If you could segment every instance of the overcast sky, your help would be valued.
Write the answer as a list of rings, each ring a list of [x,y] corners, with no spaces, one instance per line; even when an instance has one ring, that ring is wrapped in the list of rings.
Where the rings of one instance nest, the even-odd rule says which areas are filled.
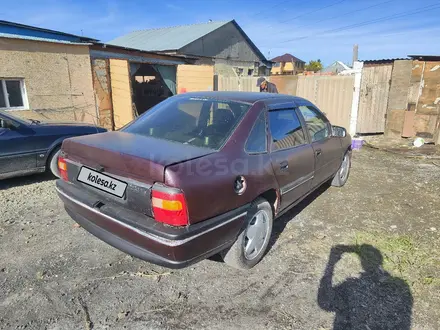
[[[327,65],[336,60],[351,63],[353,43],[359,44],[359,59],[375,59],[399,57],[405,57],[410,54],[440,55],[440,0],[315,0],[311,1],[285,0],[258,1],[244,0],[167,0],[160,1],[144,0],[109,1],[95,0],[58,1],[54,0],[25,0],[23,1],[10,1],[0,6],[0,19],[52,29],[99,39],[104,42],[134,30],[206,22],[210,19],[224,21],[235,19],[267,58],[271,58],[288,52],[305,61],[319,58]]]

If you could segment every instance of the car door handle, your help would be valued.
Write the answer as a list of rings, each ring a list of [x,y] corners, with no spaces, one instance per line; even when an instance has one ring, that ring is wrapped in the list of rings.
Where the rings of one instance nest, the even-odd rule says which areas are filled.
[[[320,149],[316,149],[315,151],[315,155],[318,156],[320,156],[322,154],[322,150]]]
[[[283,161],[281,162],[280,163],[280,169],[283,170],[287,170],[289,166],[287,161]]]

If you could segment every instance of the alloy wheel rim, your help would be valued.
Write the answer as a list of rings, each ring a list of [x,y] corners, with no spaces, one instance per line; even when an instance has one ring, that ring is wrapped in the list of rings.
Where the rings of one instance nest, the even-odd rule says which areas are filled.
[[[269,226],[269,219],[267,214],[264,210],[259,210],[253,217],[249,223],[245,233],[244,242],[244,255],[247,260],[252,260],[258,256],[261,252],[268,238]]]

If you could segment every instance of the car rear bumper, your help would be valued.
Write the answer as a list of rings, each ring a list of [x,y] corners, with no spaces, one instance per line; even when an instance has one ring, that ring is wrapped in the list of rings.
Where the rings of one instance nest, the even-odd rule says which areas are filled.
[[[222,251],[234,242],[244,226],[248,205],[208,220],[181,228],[170,227],[155,221],[151,218],[140,214],[133,220],[133,212],[124,212],[120,206],[114,215],[102,208],[102,203],[93,196],[73,185],[58,179],[56,186],[57,191],[64,204],[66,210],[70,217],[92,234],[116,248],[133,256],[152,263],[172,268],[182,268]]]

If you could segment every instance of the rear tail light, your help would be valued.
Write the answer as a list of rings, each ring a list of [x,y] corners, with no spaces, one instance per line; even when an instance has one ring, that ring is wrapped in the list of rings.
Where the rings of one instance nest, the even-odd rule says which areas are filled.
[[[64,181],[68,181],[68,176],[66,159],[65,158],[60,156],[58,159],[58,168],[60,176]]]
[[[152,201],[152,208],[155,220],[172,226],[183,226],[188,225],[188,216],[187,207],[184,195],[181,191],[174,188],[170,188],[163,186],[156,188],[153,186],[151,197]]]

